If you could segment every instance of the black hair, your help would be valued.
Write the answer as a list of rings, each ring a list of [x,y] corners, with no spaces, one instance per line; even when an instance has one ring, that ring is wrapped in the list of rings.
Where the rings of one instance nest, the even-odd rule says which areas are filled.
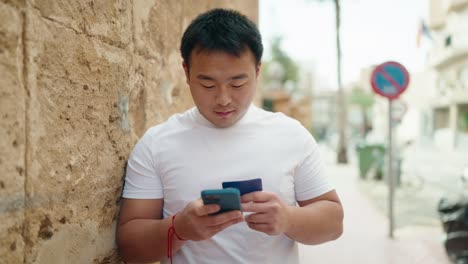
[[[217,8],[209,11],[200,15],[192,21],[185,31],[182,38],[180,49],[182,57],[188,68],[189,67],[190,57],[193,50],[202,51],[222,51],[239,57],[240,55],[244,53],[246,48],[250,48],[254,56],[257,65],[260,63],[263,52],[263,46],[260,33],[256,25],[244,15],[234,10],[221,9]]]

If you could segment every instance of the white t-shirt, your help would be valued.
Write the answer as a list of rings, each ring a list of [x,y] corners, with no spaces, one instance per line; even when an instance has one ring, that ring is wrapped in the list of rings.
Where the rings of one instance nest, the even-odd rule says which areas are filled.
[[[235,181],[262,178],[264,191],[276,192],[288,205],[296,206],[296,201],[308,200],[328,192],[333,189],[324,176],[324,168],[318,150],[317,144],[311,135],[299,122],[280,113],[271,113],[251,105],[245,115],[233,126],[226,128],[217,128],[199,113],[196,107],[181,114],[174,115],[167,121],[149,129],[139,141],[132,152],[127,167],[123,197],[138,199],[164,199],[163,217],[168,217],[180,211],[190,202],[199,198],[203,189],[221,189],[223,181]],[[244,223],[239,223],[224,230],[210,239],[202,241],[187,241],[179,251],[174,254],[174,263],[289,263],[298,263],[298,254],[296,242],[283,235],[271,236],[251,229]],[[167,259],[161,263],[168,263]]]

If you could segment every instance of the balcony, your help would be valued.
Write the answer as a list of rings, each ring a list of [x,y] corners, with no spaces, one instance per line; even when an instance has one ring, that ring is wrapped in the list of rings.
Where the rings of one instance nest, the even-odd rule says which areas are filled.
[[[462,10],[466,7],[468,6],[468,0],[450,0],[448,7],[448,11],[451,12],[456,12]]]
[[[447,16],[451,13],[455,12],[459,12],[468,7],[468,0],[430,0],[429,4],[428,27],[432,30],[438,31],[445,27],[447,22]]]
[[[448,9],[444,8],[444,4],[443,0],[430,0],[429,3],[429,14],[427,20],[428,27],[432,30],[436,31],[441,29],[445,26],[446,20],[447,10]]]
[[[466,90],[461,87],[457,87],[454,91],[452,97],[454,102],[459,104],[461,103],[468,104],[468,94]]]
[[[429,56],[429,61],[431,65],[439,71],[450,66],[452,64],[461,60],[468,59],[468,36],[466,36],[461,32],[455,35],[447,37],[450,38],[450,43],[445,42],[445,45],[439,45],[433,48]]]

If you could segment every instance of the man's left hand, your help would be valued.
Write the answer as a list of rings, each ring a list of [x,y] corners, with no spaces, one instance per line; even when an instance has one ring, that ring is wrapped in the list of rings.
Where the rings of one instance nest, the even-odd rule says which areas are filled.
[[[286,232],[289,227],[289,216],[290,214],[288,205],[284,203],[278,195],[274,193],[261,191],[246,194],[242,196],[242,210],[245,212],[254,212],[244,218],[250,228],[270,235],[278,235]]]

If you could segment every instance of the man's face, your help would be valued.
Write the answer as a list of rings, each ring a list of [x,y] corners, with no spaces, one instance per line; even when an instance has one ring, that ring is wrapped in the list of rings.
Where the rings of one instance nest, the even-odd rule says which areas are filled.
[[[224,128],[229,127],[236,123],[246,112],[254,96],[259,75],[260,65],[256,66],[254,57],[252,53],[249,49],[238,57],[225,52],[218,51],[204,52],[197,52],[195,48],[191,55],[189,68],[184,64],[184,68],[187,80],[195,104],[203,116],[213,124],[218,127]]]

